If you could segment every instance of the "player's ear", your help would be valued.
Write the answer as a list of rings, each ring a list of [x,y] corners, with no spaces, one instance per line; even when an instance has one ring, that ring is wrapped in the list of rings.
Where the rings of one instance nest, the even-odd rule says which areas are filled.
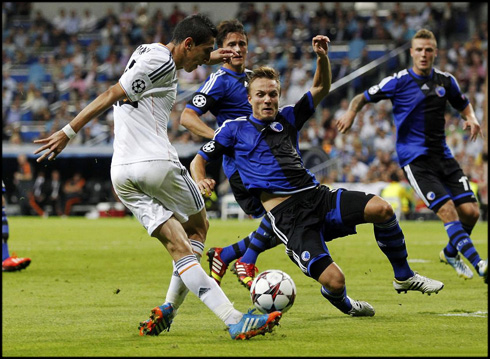
[[[191,37],[187,37],[184,41],[184,46],[187,50],[191,50],[191,49],[194,44],[194,42],[192,38]]]

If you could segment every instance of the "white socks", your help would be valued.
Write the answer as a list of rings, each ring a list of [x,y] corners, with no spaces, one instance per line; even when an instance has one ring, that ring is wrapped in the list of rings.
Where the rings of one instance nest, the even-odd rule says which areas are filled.
[[[173,271],[171,279],[167,293],[165,302],[170,302],[176,310],[178,309],[184,300],[188,292],[188,289],[182,281],[175,266],[175,262],[173,262]],[[204,244],[198,241],[190,239],[190,240],[193,251],[197,258],[197,261],[200,262],[204,249]]]
[[[174,263],[174,270],[166,298],[166,302],[170,302],[176,310],[182,303],[189,290],[193,293],[211,310],[227,325],[238,323],[242,319],[243,314],[235,309],[222,290],[215,281],[206,274],[196,257],[200,258],[203,252],[204,246],[201,242],[191,240],[192,247],[196,255],[192,255],[186,256]]]

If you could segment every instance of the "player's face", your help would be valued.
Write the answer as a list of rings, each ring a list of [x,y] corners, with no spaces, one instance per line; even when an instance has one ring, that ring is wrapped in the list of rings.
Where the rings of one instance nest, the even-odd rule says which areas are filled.
[[[434,41],[430,39],[412,39],[412,46],[410,49],[410,53],[413,60],[413,70],[417,75],[428,76],[432,70],[433,64],[437,55],[437,49]]]
[[[245,65],[246,58],[248,51],[248,46],[247,39],[245,35],[240,33],[229,33],[223,42],[223,48],[227,48],[235,50],[238,54],[238,56],[234,56],[228,64],[235,72],[243,72]]]
[[[214,50],[214,44],[215,40],[212,36],[208,41],[197,46],[192,42],[189,49],[187,54],[185,63],[183,67],[186,72],[191,72],[201,65],[209,61],[211,52]]]
[[[280,96],[280,85],[274,80],[263,78],[255,79],[250,86],[249,91],[248,100],[252,107],[254,117],[265,122],[269,122],[274,120],[278,112],[278,107]]]

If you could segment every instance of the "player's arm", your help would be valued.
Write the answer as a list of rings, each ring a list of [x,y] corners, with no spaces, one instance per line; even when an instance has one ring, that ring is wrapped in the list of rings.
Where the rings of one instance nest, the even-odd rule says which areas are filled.
[[[350,103],[347,111],[338,119],[337,124],[337,128],[340,133],[346,133],[352,126],[354,122],[355,118],[357,114],[364,106],[368,102],[366,98],[363,93],[357,95],[352,99]]]
[[[477,119],[471,103],[469,103],[464,110],[460,112],[461,115],[465,121],[463,125],[463,129],[466,130],[469,126],[470,130],[470,139],[475,142],[479,134],[483,139],[483,132],[479,123]]]
[[[312,86],[310,89],[310,93],[312,94],[313,102],[315,109],[318,105],[329,92],[331,85],[331,67],[328,55],[328,44],[330,40],[327,36],[317,35],[312,40],[313,51],[317,54],[317,67],[314,76]]]
[[[201,194],[210,196],[216,184],[215,180],[206,177],[206,171],[205,169],[208,162],[223,158],[223,154],[227,153],[228,149],[216,140],[216,135],[215,138],[203,145],[191,162],[190,167],[191,176],[197,184]],[[222,126],[217,132],[217,137],[223,128]]]
[[[210,178],[206,178],[206,166],[208,162],[205,158],[198,153],[195,157],[191,162],[190,166],[190,170],[192,177],[196,183],[202,195],[210,196],[212,193],[216,184],[215,180]]]
[[[197,112],[189,108],[185,108],[181,115],[180,120],[180,124],[193,133],[197,135],[211,140],[214,136],[214,130],[201,120]]]
[[[48,160],[54,160],[59,153],[65,148],[71,138],[90,121],[104,112],[112,106],[116,102],[125,98],[126,98],[126,94],[121,86],[117,83],[101,94],[81,111],[65,128],[54,133],[50,136],[43,139],[35,140],[34,143],[44,144],[33,153],[36,154],[46,150],[48,150],[38,158],[36,162],[40,162],[49,156]]]

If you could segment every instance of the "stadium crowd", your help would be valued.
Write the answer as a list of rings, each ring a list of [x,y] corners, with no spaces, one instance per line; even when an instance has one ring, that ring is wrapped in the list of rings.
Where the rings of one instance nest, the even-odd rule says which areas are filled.
[[[48,18],[39,10],[33,11],[29,3],[3,2],[2,7],[3,44],[2,51],[2,142],[15,144],[30,143],[33,139],[45,137],[63,127],[83,108],[120,76],[134,48],[141,43],[168,42],[175,24],[188,15],[176,3],[171,14],[158,9],[151,14],[147,7],[122,2],[122,9],[109,8],[106,14],[94,14],[90,8],[67,11],[61,6],[55,18]],[[395,9],[381,18],[374,12],[368,16],[358,14],[353,7],[337,2],[331,8],[321,1],[313,12],[300,3],[283,3],[275,11],[266,3],[242,3],[235,17],[243,23],[248,34],[248,69],[260,65],[269,65],[281,72],[282,105],[294,103],[310,88],[316,62],[308,48],[313,34],[329,35],[332,44],[346,44],[349,50],[339,58],[332,58],[333,83],[373,60],[375,55],[367,49],[369,44],[405,44],[422,26],[433,31],[438,41],[439,51],[435,66],[441,70],[451,72],[457,79],[462,91],[470,100],[480,121],[483,117],[487,71],[488,30],[486,21],[475,21],[472,32],[468,19],[475,7],[455,7],[449,1],[441,8],[428,3],[418,8],[406,3],[395,3]],[[315,118],[302,133],[301,144],[307,147],[320,147],[336,163],[322,180],[327,183],[389,181],[393,172],[399,173],[394,148],[395,136],[390,103],[386,101],[364,107],[350,132],[340,136],[334,123],[348,107],[349,86],[357,94],[384,76],[410,66],[410,58],[406,53],[382,67],[376,68],[331,92],[317,110]],[[471,143],[467,132],[462,131],[460,115],[449,108],[446,114],[448,144],[464,171],[479,187],[481,202],[487,203],[487,185],[483,162],[483,138]],[[179,72],[179,99],[174,108],[168,133],[172,143],[205,142],[180,126],[179,117],[190,95],[219,65],[198,67],[193,73]],[[97,120],[92,121],[73,141],[81,145],[111,144],[113,139],[113,113],[109,111]],[[208,113],[204,119],[214,128],[214,117]],[[33,132],[21,132],[24,124],[32,124]],[[201,5],[195,5],[191,13],[199,13]]]

